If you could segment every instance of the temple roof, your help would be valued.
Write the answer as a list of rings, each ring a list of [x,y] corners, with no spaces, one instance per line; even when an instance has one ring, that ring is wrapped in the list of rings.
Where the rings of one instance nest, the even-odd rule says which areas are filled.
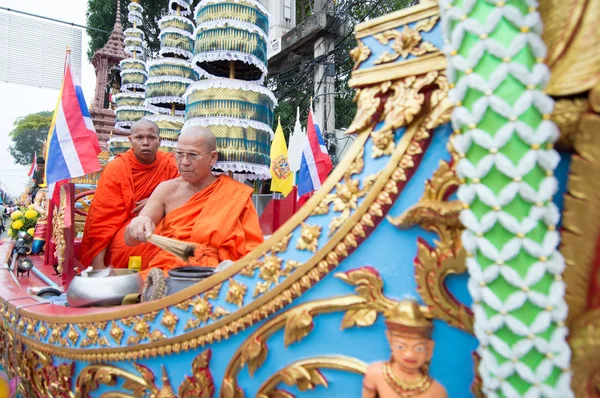
[[[93,56],[92,63],[96,66],[97,61],[102,57],[108,58],[117,62],[128,57],[124,51],[124,38],[125,38],[121,21],[120,5],[120,1],[117,0],[116,17],[114,26],[110,36],[106,44],[100,49],[95,52]]]

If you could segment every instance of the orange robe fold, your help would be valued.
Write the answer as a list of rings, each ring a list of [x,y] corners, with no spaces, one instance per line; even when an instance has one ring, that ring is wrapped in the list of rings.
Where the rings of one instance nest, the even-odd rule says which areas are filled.
[[[81,261],[84,266],[89,266],[96,255],[106,248],[105,265],[111,265],[118,268],[127,268],[129,256],[142,256],[142,267],[146,266],[159,249],[149,244],[132,247],[127,246],[124,241],[125,228],[137,214],[132,212],[136,206],[136,202],[149,198],[157,185],[164,181],[175,178],[178,174],[176,163],[172,153],[157,152],[156,160],[151,164],[144,164],[138,161],[131,149],[111,161],[102,173],[86,220],[81,248]]]
[[[186,204],[168,213],[164,218],[157,234],[167,237],[198,244],[195,254],[195,258],[191,261],[191,265],[215,267],[224,260],[238,260],[263,242],[263,235],[261,231],[257,214],[252,201],[252,188],[221,175],[211,185],[192,196]],[[161,250],[155,258],[150,262],[148,271],[152,268],[162,268],[165,272],[170,269],[188,264],[172,254]]]

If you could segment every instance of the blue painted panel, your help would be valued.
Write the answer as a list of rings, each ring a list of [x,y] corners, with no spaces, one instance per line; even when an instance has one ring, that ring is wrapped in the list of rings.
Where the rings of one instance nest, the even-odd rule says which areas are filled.
[[[558,190],[554,197],[553,201],[557,206],[562,214],[564,207],[564,197],[567,191],[567,185],[569,172],[571,163],[572,153],[568,152],[559,152],[560,157],[561,159],[557,167],[554,172],[559,184],[558,185]],[[562,217],[557,227],[558,228],[562,227]]]

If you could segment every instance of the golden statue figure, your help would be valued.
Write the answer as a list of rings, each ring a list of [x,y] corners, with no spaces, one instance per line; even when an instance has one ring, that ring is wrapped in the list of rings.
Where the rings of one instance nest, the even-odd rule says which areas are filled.
[[[445,388],[428,375],[428,367],[433,355],[434,342],[431,337],[433,329],[433,323],[427,310],[421,307],[414,300],[403,300],[386,315],[386,334],[391,350],[391,359],[388,361],[372,363],[367,369],[363,383],[362,398],[448,398]]]
[[[32,249],[32,254],[39,254],[43,249],[45,243],[47,230],[47,222],[48,196],[48,192],[46,188],[40,188],[37,192],[32,206],[40,215],[35,227],[34,239]]]

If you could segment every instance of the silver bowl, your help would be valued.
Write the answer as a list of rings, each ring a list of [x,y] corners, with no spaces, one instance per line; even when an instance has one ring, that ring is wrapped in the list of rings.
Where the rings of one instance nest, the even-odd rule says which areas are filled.
[[[75,276],[68,288],[67,293],[67,301],[69,305],[73,307],[106,306],[114,306],[121,305],[123,299],[130,294],[140,294],[143,289],[143,280],[140,274],[133,270],[125,269],[113,269],[115,276],[98,277],[93,276],[103,271],[93,271],[88,273],[89,277]]]

